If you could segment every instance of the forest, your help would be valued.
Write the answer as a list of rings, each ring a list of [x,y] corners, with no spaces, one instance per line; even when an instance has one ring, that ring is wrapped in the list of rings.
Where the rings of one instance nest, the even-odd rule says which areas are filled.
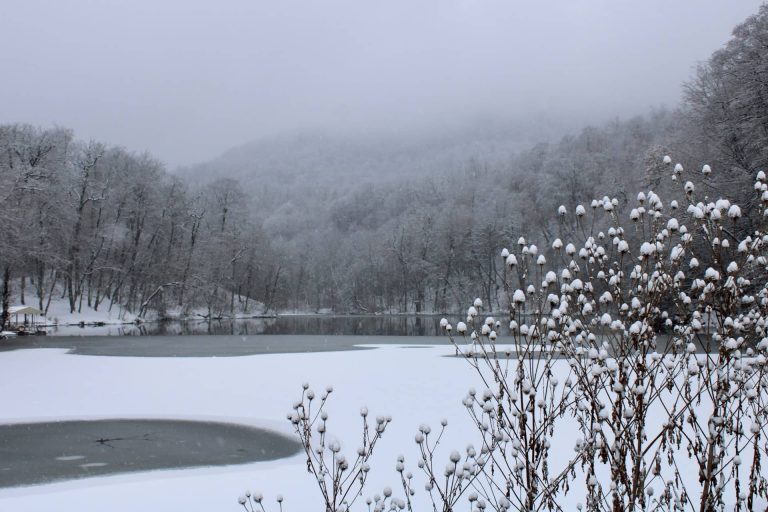
[[[703,173],[694,185],[729,191],[732,198],[747,205],[755,173],[766,168],[768,157],[768,6],[737,27],[730,41],[695,69],[676,108],[653,110],[632,119],[616,120],[564,134],[564,127],[490,124],[447,135],[408,140],[399,137],[346,139],[314,133],[265,140],[234,149],[214,160],[171,172],[153,156],[93,141],[80,141],[70,129],[13,124],[0,125],[0,206],[4,235],[0,251],[4,323],[12,299],[46,310],[53,299],[65,299],[72,313],[86,308],[129,311],[143,318],[203,309],[210,317],[251,312],[424,313],[456,311],[467,296],[479,296],[494,309],[501,309],[504,293],[502,244],[513,247],[522,236],[551,242],[577,226],[551,213],[562,207],[572,212],[583,197],[594,198],[597,206],[601,190],[614,190],[621,210],[634,200],[629,192],[641,189],[660,191],[669,185],[661,157],[672,153],[685,168],[700,169],[705,163],[717,170],[714,179]],[[763,214],[750,207],[745,217]]]

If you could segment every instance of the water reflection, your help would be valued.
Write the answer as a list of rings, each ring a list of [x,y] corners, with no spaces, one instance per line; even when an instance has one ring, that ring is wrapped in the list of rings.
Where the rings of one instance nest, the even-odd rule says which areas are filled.
[[[165,335],[250,335],[257,334],[292,335],[303,334],[326,335],[375,335],[398,336],[438,336],[442,334],[439,323],[442,316],[400,316],[390,315],[368,316],[314,316],[282,316],[275,318],[220,320],[166,321],[139,325],[93,326],[62,326],[50,328],[49,333],[55,335],[113,335],[118,336]]]

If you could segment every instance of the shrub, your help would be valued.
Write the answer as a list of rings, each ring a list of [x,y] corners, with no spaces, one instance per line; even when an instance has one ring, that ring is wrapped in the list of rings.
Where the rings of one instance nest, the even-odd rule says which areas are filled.
[[[503,284],[509,315],[502,320],[485,314],[478,298],[455,327],[445,319],[440,323],[458,352],[475,371],[482,391],[470,390],[463,402],[481,440],[479,447],[451,453],[442,471],[435,451],[441,435],[422,425],[416,435],[420,456],[418,466],[432,510],[453,511],[466,499],[471,510],[561,510],[564,496],[576,494],[588,510],[721,510],[729,508],[752,510],[768,498],[768,483],[761,469],[766,457],[768,321],[768,236],[763,219],[768,215],[768,195],[766,176],[759,172],[754,183],[758,206],[746,212],[725,198],[712,199],[696,190],[707,189],[711,168],[704,166],[701,177],[686,179],[683,167],[664,158],[678,187],[675,198],[666,204],[653,191],[638,194],[636,204],[620,212],[620,201],[606,197],[572,209],[560,206],[561,236],[543,250],[521,238],[514,249],[500,252],[506,267]],[[310,469],[317,479],[328,511],[346,511],[364,491],[367,460],[387,422],[377,422],[373,437],[363,414],[364,447],[355,460],[342,467],[332,447],[325,445],[324,395],[314,415],[306,390],[290,417],[304,445]],[[396,462],[405,498],[394,498],[390,490],[367,504],[375,510],[414,509],[414,479],[401,458]],[[553,445],[570,436],[576,438],[572,453],[553,452]],[[332,451],[332,463],[323,459]]]

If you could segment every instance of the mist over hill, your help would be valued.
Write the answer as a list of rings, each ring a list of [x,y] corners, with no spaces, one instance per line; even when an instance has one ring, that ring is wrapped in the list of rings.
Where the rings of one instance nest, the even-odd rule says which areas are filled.
[[[541,142],[553,141],[583,125],[583,120],[566,117],[559,119],[542,116],[515,121],[485,120],[442,129],[388,132],[384,130],[353,133],[313,130],[262,138],[233,148],[210,161],[177,169],[176,174],[202,181],[223,177],[243,180],[243,185],[257,192],[266,180],[280,180],[282,185],[293,185],[307,178],[326,180],[336,186],[341,185],[333,181],[339,178],[365,179],[374,182],[387,182],[429,175],[434,176],[453,172],[473,160],[496,164],[509,160],[515,153]]]
[[[234,148],[212,161],[175,171],[182,180],[202,186],[236,189],[237,196],[264,240],[280,259],[271,266],[277,276],[275,293],[281,295],[284,309],[313,311],[324,308],[348,312],[441,311],[453,307],[466,285],[492,303],[498,287],[496,258],[498,241],[548,233],[551,216],[558,204],[598,193],[607,183],[628,186],[642,181],[638,170],[648,148],[669,132],[670,112],[660,109],[634,119],[605,121],[594,127],[578,128],[582,121],[566,118],[557,123],[546,118],[504,123],[487,121],[470,126],[426,133],[370,133],[353,135],[311,132],[259,140]]]
[[[482,120],[474,123],[429,131],[399,132],[374,131],[354,134],[308,131],[260,139],[231,149],[213,160],[193,166],[176,169],[175,173],[183,180],[203,184],[222,179],[232,179],[238,181],[254,220],[264,227],[265,233],[278,239],[292,239],[298,231],[314,231],[335,225],[348,232],[349,224],[380,224],[390,218],[396,219],[409,207],[404,204],[382,205],[379,195],[398,193],[413,187],[433,188],[460,176],[508,167],[516,154],[539,143],[556,140],[580,125],[582,121],[566,117],[561,120],[542,117],[516,121]],[[365,201],[370,201],[367,208],[351,212],[349,201]],[[410,201],[404,196],[402,204]]]

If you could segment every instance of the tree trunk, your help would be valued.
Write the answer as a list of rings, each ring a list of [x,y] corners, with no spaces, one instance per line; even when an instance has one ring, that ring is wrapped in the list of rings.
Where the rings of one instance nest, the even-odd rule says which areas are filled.
[[[3,277],[2,300],[2,329],[4,330],[8,329],[10,321],[10,314],[9,310],[10,304],[10,281],[11,277],[10,266],[6,265],[4,268]]]

